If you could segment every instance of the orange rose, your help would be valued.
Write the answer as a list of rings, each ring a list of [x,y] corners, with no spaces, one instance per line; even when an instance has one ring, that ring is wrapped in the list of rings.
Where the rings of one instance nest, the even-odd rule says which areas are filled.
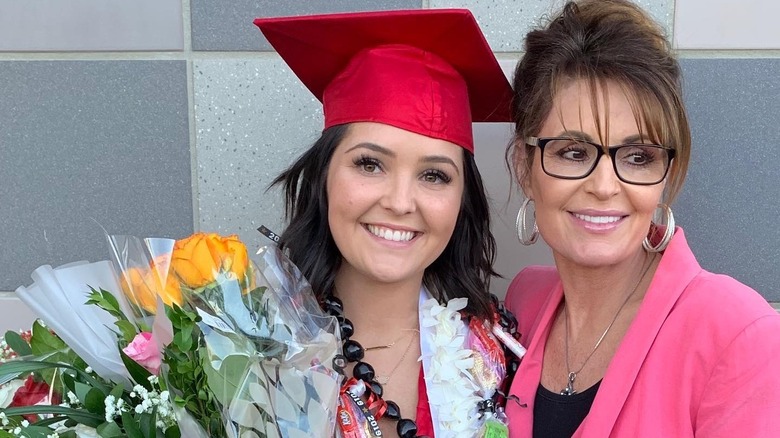
[[[168,275],[165,287],[162,286],[161,281],[153,264],[148,268],[130,268],[122,275],[121,286],[126,296],[134,303],[145,310],[151,313],[155,313],[157,308],[157,296],[160,296],[164,303],[168,305],[175,303],[181,306],[182,300],[182,294],[178,283],[172,275]]]
[[[185,239],[177,241],[174,246],[171,263],[171,269],[183,284],[193,289],[199,288],[214,282],[220,273],[231,272],[240,282],[244,282],[248,265],[248,256],[246,248],[236,235],[223,237],[213,233],[197,233]]]

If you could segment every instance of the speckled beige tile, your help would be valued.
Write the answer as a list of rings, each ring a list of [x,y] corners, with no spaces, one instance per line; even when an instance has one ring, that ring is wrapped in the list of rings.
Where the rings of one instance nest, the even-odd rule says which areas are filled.
[[[238,233],[250,248],[269,243],[255,230],[262,224],[281,232],[283,209],[280,193],[276,190],[266,193],[267,186],[279,172],[291,164],[295,157],[317,139],[322,128],[322,114],[320,104],[275,54],[266,59],[197,61],[194,66],[197,174],[200,230],[227,233]]]

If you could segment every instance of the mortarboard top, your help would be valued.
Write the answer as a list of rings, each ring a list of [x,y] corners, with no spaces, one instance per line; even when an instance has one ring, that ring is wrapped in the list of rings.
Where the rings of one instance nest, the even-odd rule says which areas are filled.
[[[423,9],[417,10],[353,13],[267,18],[259,18],[254,21],[278,53],[306,86],[324,104],[325,128],[340,124],[361,121],[372,121],[391,125],[427,136],[451,141],[473,152],[472,122],[510,122],[511,88],[472,14],[466,9]]]

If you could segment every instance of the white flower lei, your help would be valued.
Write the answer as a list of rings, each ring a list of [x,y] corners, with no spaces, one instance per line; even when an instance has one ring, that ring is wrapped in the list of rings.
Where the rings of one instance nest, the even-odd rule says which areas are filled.
[[[423,302],[421,309],[421,336],[424,344],[430,347],[427,352],[424,347],[421,359],[426,366],[425,376],[433,420],[436,426],[437,438],[447,438],[454,437],[473,438],[481,426],[477,403],[483,399],[478,393],[480,389],[470,371],[474,364],[473,350],[468,348],[467,339],[469,332],[467,324],[462,320],[459,311],[466,307],[467,298],[452,298],[445,307],[438,303],[436,299],[430,298]]]

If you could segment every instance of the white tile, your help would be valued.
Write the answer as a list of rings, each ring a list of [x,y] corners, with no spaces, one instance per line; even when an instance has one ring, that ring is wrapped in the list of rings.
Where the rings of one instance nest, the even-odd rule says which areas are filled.
[[[674,25],[676,46],[681,49],[780,49],[780,27],[776,20],[780,14],[780,2],[772,0],[677,0]]]
[[[36,316],[27,305],[22,302],[11,292],[0,292],[0,336],[4,336],[5,332],[9,330],[17,331],[30,329]]]
[[[183,27],[182,2],[177,0],[87,0],[48,1],[30,0],[3,0],[0,6],[0,51],[111,51],[134,50],[183,50]]]
[[[561,0],[430,0],[429,4],[431,8],[467,8],[472,11],[492,49],[497,52],[503,52],[522,51],[524,37],[531,29],[545,23],[544,19],[557,12],[566,3]],[[673,0],[636,0],[636,3],[645,8],[669,33],[672,26],[672,20]]]

